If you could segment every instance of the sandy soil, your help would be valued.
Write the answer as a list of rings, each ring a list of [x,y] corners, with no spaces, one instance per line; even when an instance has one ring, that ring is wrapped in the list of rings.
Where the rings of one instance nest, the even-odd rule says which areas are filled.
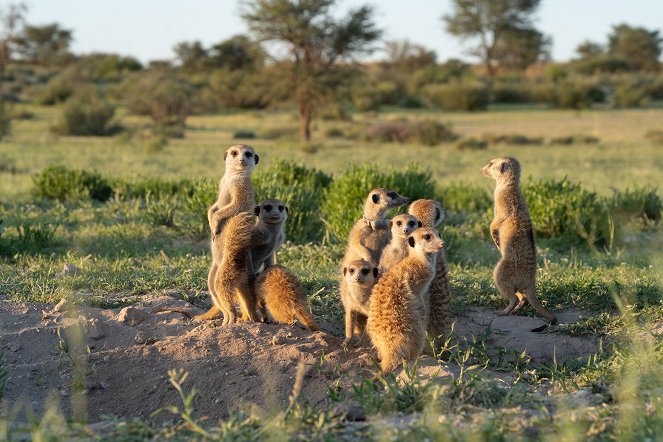
[[[357,376],[370,374],[374,352],[368,348],[343,350],[340,339],[325,331],[313,332],[294,326],[251,323],[241,323],[223,327],[210,323],[195,323],[189,318],[203,311],[191,304],[171,296],[145,297],[139,304],[112,310],[73,306],[67,303],[56,306],[47,304],[0,302],[0,346],[5,356],[5,366],[9,375],[4,394],[10,410],[18,404],[26,404],[40,414],[48,397],[57,399],[65,413],[71,413],[72,364],[70,354],[85,354],[87,404],[90,422],[96,422],[104,413],[127,417],[149,418],[153,411],[167,405],[180,405],[180,400],[168,381],[167,370],[180,367],[190,373],[184,389],[195,388],[199,392],[195,404],[197,414],[216,419],[225,417],[233,409],[249,402],[265,409],[285,406],[292,391],[298,364],[303,363],[306,371],[300,395],[314,405],[321,405],[328,400],[327,386],[342,373],[347,383]],[[536,361],[551,361],[555,351],[558,362],[596,352],[598,345],[595,339],[570,337],[553,333],[533,333],[529,330],[542,324],[541,320],[523,316],[498,317],[491,311],[480,308],[457,318],[456,333],[466,339],[485,334],[489,325],[488,344],[491,348],[504,347],[520,352],[524,349]],[[439,370],[439,366],[429,358],[422,361],[423,373],[453,374],[455,367]],[[562,322],[574,322],[581,312],[563,312],[558,315]],[[153,418],[160,422],[173,417],[165,413]],[[322,323],[322,328],[334,332],[336,327]],[[76,338],[78,330],[85,332]]]

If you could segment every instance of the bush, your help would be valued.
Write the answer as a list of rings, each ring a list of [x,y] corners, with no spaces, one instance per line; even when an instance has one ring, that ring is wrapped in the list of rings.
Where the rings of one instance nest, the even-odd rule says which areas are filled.
[[[263,139],[271,140],[276,139],[299,139],[299,129],[296,127],[279,126],[265,129],[259,133],[259,137]]]
[[[428,119],[412,123],[406,120],[393,121],[373,126],[366,129],[364,138],[368,141],[389,142],[411,142],[422,145],[433,146],[445,142],[449,142],[456,139],[457,135],[452,132],[450,126],[433,120]]]
[[[613,197],[610,204],[611,210],[619,215],[630,218],[640,218],[646,226],[650,223],[658,224],[661,219],[661,213],[663,209],[663,202],[657,192],[656,188],[646,186],[644,187],[637,187],[632,190],[628,189],[624,191],[619,191],[613,188]]]
[[[188,84],[177,78],[165,75],[150,75],[142,78],[136,83],[130,86],[128,96],[126,100],[129,111],[134,114],[149,116],[158,128],[178,128],[174,135],[181,135],[191,108],[191,90]]]
[[[530,181],[523,185],[523,190],[530,212],[534,229],[537,236],[562,239],[571,244],[579,244],[586,242],[593,244],[607,244],[611,236],[611,223],[608,210],[604,201],[598,197],[596,193],[584,190],[579,184],[570,182],[566,178],[558,181],[550,179],[546,180]]]
[[[196,191],[199,181],[189,179],[171,180],[165,180],[161,178],[151,177],[133,177],[128,179],[117,179],[113,181],[114,192],[117,196],[126,199],[139,198],[146,199],[149,197],[156,199],[167,198],[175,196],[188,197]],[[208,205],[212,205],[211,201]]]
[[[233,139],[254,139],[257,137],[256,136],[255,132],[248,130],[239,130],[233,133]]]
[[[33,181],[34,185],[33,192],[35,196],[52,199],[56,199],[61,201],[82,198],[91,198],[98,201],[106,201],[111,197],[113,190],[108,181],[101,177],[98,173],[81,170],[74,170],[66,168],[62,166],[50,166],[37,175],[33,176]]]
[[[229,108],[262,109],[268,106],[273,99],[273,91],[269,89],[273,84],[273,78],[270,78],[270,72],[266,71],[261,71],[255,72],[245,69],[232,70],[224,69],[215,72],[210,76],[209,83],[212,95],[219,101],[219,108]]]
[[[486,149],[488,144],[486,141],[482,140],[472,137],[465,137],[455,143],[456,149],[461,150],[477,150]]]
[[[174,198],[156,198],[149,194],[145,198],[145,217],[150,224],[159,226],[174,227],[175,225],[174,219],[177,208],[178,210],[177,204]]]
[[[410,123],[405,120],[398,121],[393,121],[379,124],[367,128],[364,135],[365,140],[373,142],[404,142],[407,140],[409,131]]]
[[[324,235],[324,225],[321,219],[321,208],[323,191],[331,184],[331,178],[323,172],[289,161],[276,159],[272,162],[269,167],[263,170],[257,170],[253,180],[257,195],[256,202],[269,198],[275,198],[283,200],[289,208],[288,220],[286,222],[286,238],[296,243],[304,243],[322,240]]]
[[[0,256],[12,256],[16,254],[35,254],[43,252],[47,248],[54,244],[55,233],[57,225],[42,223],[37,224],[23,223],[16,226],[16,237],[0,237]],[[0,236],[3,231],[2,220],[0,220]]]
[[[424,96],[429,105],[451,111],[470,111],[485,110],[489,102],[489,93],[487,87],[481,83],[475,82],[451,82],[447,84],[440,84],[430,85],[424,88]]]
[[[649,130],[645,135],[645,139],[649,140],[651,143],[656,144],[662,144],[663,146],[663,130]]]
[[[626,108],[639,107],[648,104],[650,100],[650,93],[648,84],[641,79],[636,77],[629,77],[618,80],[613,83],[613,91],[610,100],[612,107],[619,108]]]
[[[115,107],[111,104],[105,101],[94,91],[87,91],[78,96],[68,99],[63,108],[61,120],[57,125],[52,128],[53,131],[63,135],[86,136],[103,136],[112,135],[120,128],[112,122],[115,112]]]
[[[460,184],[454,184],[444,187],[439,193],[438,198],[443,207],[455,212],[486,212],[493,204],[493,197],[483,188],[462,183]]]
[[[552,138],[548,142],[548,144],[553,145],[560,145],[583,144],[596,144],[600,142],[600,138],[590,135],[581,134],[572,135]]]
[[[590,83],[574,81],[566,81],[557,86],[555,94],[555,105],[560,108],[565,109],[582,109],[589,108],[595,102],[599,102],[604,101],[605,97],[602,91],[597,85]]]
[[[527,103],[532,101],[531,89],[525,84],[496,83],[492,89],[492,102],[497,103]]]
[[[335,127],[331,127],[327,129],[326,129],[324,133],[325,137],[330,138],[342,138],[346,137],[342,129]]]
[[[183,201],[185,207],[186,223],[190,228],[191,234],[196,237],[202,238],[210,236],[210,230],[207,215],[208,209],[216,200],[218,196],[218,187],[217,183],[209,179],[190,182],[191,188],[184,194]]]
[[[363,165],[352,165],[341,172],[324,192],[322,207],[323,218],[330,238],[337,241],[345,241],[355,222],[363,216],[363,204],[369,192],[377,187],[390,188],[413,200],[421,198],[435,198],[435,183],[430,172],[412,164],[404,171],[385,170],[372,164]]]
[[[533,137],[531,138],[524,135],[518,134],[504,134],[498,135],[490,133],[487,133],[482,135],[481,139],[492,145],[539,145],[543,144],[543,138],[539,137]]]
[[[45,105],[54,105],[65,101],[73,95],[75,88],[72,78],[63,74],[57,76],[52,78],[37,95],[36,100],[38,104]]]
[[[367,112],[376,111],[380,108],[379,95],[365,84],[363,85],[358,85],[352,92],[352,104],[357,112]]]

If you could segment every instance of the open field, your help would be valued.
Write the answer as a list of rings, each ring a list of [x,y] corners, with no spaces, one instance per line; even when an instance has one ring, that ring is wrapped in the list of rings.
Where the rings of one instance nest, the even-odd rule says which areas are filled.
[[[304,147],[292,138],[266,139],[260,135],[273,129],[297,127],[290,112],[246,112],[188,118],[186,136],[157,149],[140,136],[148,121],[120,114],[129,131],[112,137],[57,137],[47,132],[59,109],[16,105],[35,114],[32,119],[15,121],[11,136],[0,144],[0,350],[0,382],[5,378],[0,437],[111,440],[257,440],[535,440],[653,440],[663,432],[663,241],[659,222],[663,161],[662,148],[644,139],[646,131],[661,128],[663,109],[571,112],[536,109],[508,109],[479,113],[388,112],[353,115],[353,122],[316,121],[313,145]],[[350,218],[361,200],[331,198],[329,188],[356,178],[366,187],[375,176],[360,168],[357,177],[343,171],[351,162],[384,165],[390,179],[412,162],[431,170],[430,184],[405,182],[412,192],[426,192],[451,210],[439,230],[446,242],[456,324],[443,355],[422,357],[417,368],[374,383],[374,355],[370,349],[341,348],[343,313],[338,294],[338,266],[345,244],[332,233],[341,230],[331,212]],[[192,322],[190,317],[209,305],[206,277],[210,261],[204,208],[212,202],[225,148],[238,141],[252,144],[261,155],[259,187],[291,196],[289,223],[298,223],[294,234],[278,253],[278,261],[300,276],[321,331],[314,333],[286,325],[238,323],[227,327]],[[542,323],[528,306],[517,316],[499,317],[494,313],[506,304],[494,287],[491,270],[499,257],[487,232],[492,213],[489,201],[493,183],[478,172],[488,160],[503,153],[518,157],[528,177],[553,179],[550,193],[542,183],[528,185],[527,192],[545,197],[541,205],[530,204],[537,232],[538,265],[537,290],[541,301],[561,318],[561,323],[538,335],[528,330]],[[323,136],[333,127],[347,135],[371,124],[400,118],[448,121],[459,135],[514,134],[550,138],[580,134],[598,136],[600,143],[563,146],[490,146],[484,150],[459,150],[449,143],[433,147],[393,143],[375,143]],[[83,193],[67,194],[60,200],[37,197],[32,177],[53,164],[98,171],[101,177],[126,193],[101,202]],[[296,169],[292,164],[276,168],[284,157],[331,174],[330,182],[303,195],[268,174]],[[584,234],[603,221],[608,223],[600,238]],[[256,139],[234,140],[234,132],[255,131]],[[327,225],[312,215],[298,220],[303,210],[319,210]],[[643,214],[642,195],[653,204],[649,219]],[[179,368],[190,374],[185,380],[168,371]],[[568,212],[566,224],[545,230]],[[583,186],[559,187],[564,177]],[[303,229],[315,221],[318,233]],[[177,406],[153,416],[157,408]],[[165,192],[164,180],[176,183]],[[625,194],[635,187],[646,193]],[[67,307],[53,308],[63,298]],[[136,176],[158,178],[141,182]]]

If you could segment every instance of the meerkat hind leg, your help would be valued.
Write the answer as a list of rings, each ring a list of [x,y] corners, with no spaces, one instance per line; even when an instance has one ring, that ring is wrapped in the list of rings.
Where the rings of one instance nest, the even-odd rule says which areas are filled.
[[[516,294],[519,300],[512,313],[516,313],[521,310],[524,306],[526,302],[526,295],[522,294],[521,292],[517,292]]]

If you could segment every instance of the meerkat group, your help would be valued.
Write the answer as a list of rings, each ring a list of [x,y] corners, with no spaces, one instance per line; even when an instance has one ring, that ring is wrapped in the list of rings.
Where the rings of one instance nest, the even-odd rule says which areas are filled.
[[[451,295],[445,245],[436,228],[444,219],[446,212],[438,201],[427,199],[416,200],[409,205],[407,212],[387,219],[387,212],[411,201],[392,189],[378,188],[370,191],[364,203],[362,217],[356,221],[349,235],[345,254],[341,262],[340,295],[345,315],[345,347],[357,336],[360,347],[369,338],[378,355],[382,372],[390,372],[403,362],[413,362],[425,349],[427,340],[432,343],[432,353],[437,354],[441,341],[451,330]],[[208,286],[213,306],[198,319],[214,319],[222,312],[224,325],[237,321],[235,303],[239,303],[242,320],[259,321],[271,320],[287,324],[298,322],[311,330],[317,330],[302,284],[291,270],[275,264],[276,253],[285,239],[285,224],[289,210],[283,200],[267,199],[256,205],[251,176],[260,158],[250,145],[233,145],[224,153],[225,171],[220,181],[217,201],[208,210],[211,238],[212,262],[208,276]],[[510,304],[500,314],[505,315],[519,311],[527,300],[536,312],[554,324],[557,317],[540,303],[535,293],[536,269],[536,249],[530,216],[519,185],[521,164],[513,157],[499,157],[489,162],[480,172],[496,180],[494,196],[494,218],[490,226],[491,237],[502,256],[494,270],[495,286]]]

